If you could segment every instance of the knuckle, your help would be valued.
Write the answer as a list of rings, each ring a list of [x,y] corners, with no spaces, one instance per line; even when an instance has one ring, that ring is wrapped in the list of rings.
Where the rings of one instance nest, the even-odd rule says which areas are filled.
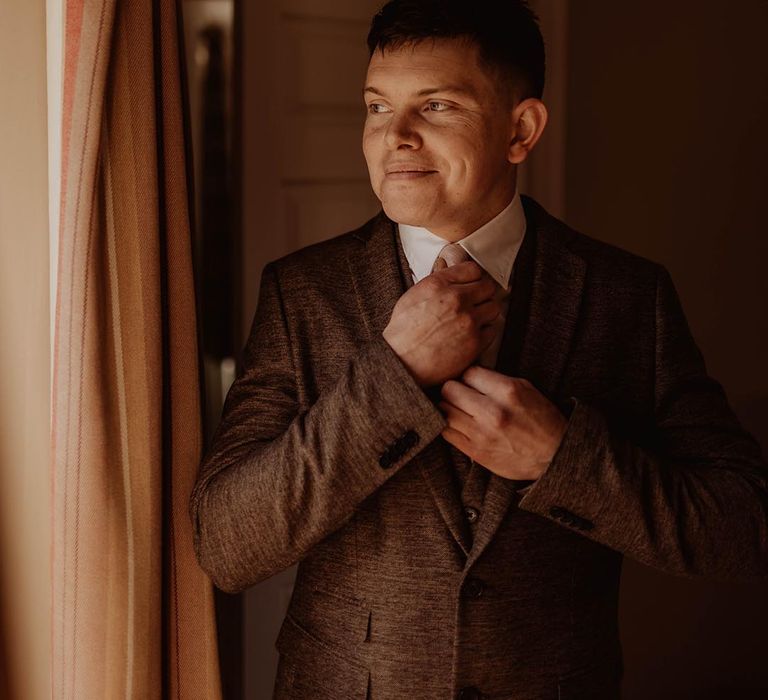
[[[440,285],[437,291],[440,303],[444,308],[451,312],[457,312],[461,306],[461,298],[455,288],[438,283]]]
[[[475,322],[473,317],[469,312],[460,313],[457,317],[457,322],[460,330],[466,333],[470,333],[474,330],[475,326]]]
[[[516,391],[518,396],[525,392],[528,392],[533,386],[530,381],[526,379],[521,377],[516,379],[515,386]]]
[[[452,288],[448,297],[450,305],[451,310],[455,312],[459,312],[462,307],[462,300],[459,292]]]
[[[456,319],[458,324],[459,331],[465,336],[471,339],[473,342],[477,340],[477,324],[472,316],[469,312],[465,312],[458,315]]]
[[[505,426],[509,418],[509,412],[504,407],[496,405],[490,410],[489,421],[494,428],[501,428]]]

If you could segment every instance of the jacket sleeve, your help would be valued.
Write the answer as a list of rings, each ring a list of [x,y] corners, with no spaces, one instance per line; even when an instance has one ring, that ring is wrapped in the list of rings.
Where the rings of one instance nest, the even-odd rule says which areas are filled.
[[[447,422],[380,334],[361,344],[336,381],[309,407],[299,406],[295,364],[274,261],[263,269],[257,308],[243,354],[243,365],[225,400],[222,417],[203,460],[189,502],[195,552],[201,566],[220,589],[235,594],[297,562],[319,541],[350,520],[357,506],[442,432]]]
[[[750,580],[768,577],[768,468],[755,439],[745,431],[732,411],[721,385],[707,374],[704,359],[694,341],[670,275],[663,266],[658,266],[656,293],[655,379],[652,449],[644,449],[611,430],[606,416],[596,407],[576,398],[563,441],[549,466],[519,502],[519,507],[552,519],[642,563],[676,575],[727,580]]]

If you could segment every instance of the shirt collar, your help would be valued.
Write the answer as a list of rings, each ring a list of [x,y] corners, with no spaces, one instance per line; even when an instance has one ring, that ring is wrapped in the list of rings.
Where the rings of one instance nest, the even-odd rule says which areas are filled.
[[[526,229],[526,221],[519,194],[516,192],[512,200],[499,214],[479,228],[457,241],[476,262],[490,274],[503,288],[507,290],[512,268]],[[429,274],[440,250],[449,242],[423,227],[397,224],[404,251],[409,263],[416,283]]]

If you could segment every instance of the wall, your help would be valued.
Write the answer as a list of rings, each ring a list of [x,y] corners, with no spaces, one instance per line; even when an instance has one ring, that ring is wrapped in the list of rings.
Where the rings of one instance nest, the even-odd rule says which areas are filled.
[[[735,4],[653,0],[579,0],[570,4],[568,114],[566,141],[566,221],[581,231],[663,263],[670,270],[710,373],[722,383],[738,415],[768,449],[768,372],[764,369],[768,346],[768,277],[763,273],[768,253],[765,218],[765,191],[768,180],[768,66],[763,43],[768,23],[768,2],[745,0]],[[626,562],[622,593],[622,629],[627,661],[627,698],[735,698],[766,697],[768,678],[764,652],[768,645],[768,606],[765,586],[719,585],[671,578]]]

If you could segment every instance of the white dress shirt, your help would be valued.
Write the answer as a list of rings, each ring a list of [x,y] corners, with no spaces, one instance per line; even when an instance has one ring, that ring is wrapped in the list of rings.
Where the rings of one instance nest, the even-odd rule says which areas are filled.
[[[516,192],[510,203],[497,215],[479,228],[457,241],[474,260],[496,280],[503,289],[509,290],[511,271],[526,230],[526,221],[519,193]],[[418,282],[430,273],[441,249],[449,242],[425,228],[398,223],[399,235],[410,267],[414,283]],[[492,343],[480,356],[479,364],[494,369],[503,334],[500,330]],[[508,296],[503,302],[499,327],[503,328],[503,321],[506,317],[509,304]]]

